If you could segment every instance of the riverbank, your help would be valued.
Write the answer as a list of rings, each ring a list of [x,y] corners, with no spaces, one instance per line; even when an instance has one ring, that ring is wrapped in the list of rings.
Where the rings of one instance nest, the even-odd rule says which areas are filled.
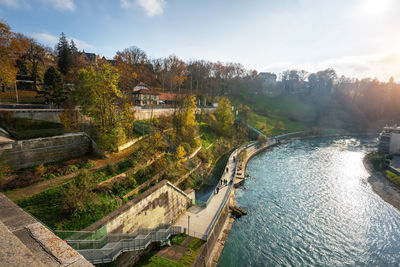
[[[373,165],[368,158],[369,154],[366,154],[363,159],[363,163],[365,168],[371,176],[368,179],[368,180],[374,192],[380,196],[383,200],[390,204],[394,207],[400,212],[400,188],[387,179],[380,171],[375,169]]]
[[[217,240],[211,251],[210,256],[207,262],[207,266],[211,266],[213,267],[218,265],[219,260],[232,227],[235,220],[232,216],[228,216],[225,221],[223,226],[220,232]],[[267,143],[263,145],[258,147],[256,142],[244,148],[246,151],[247,156],[240,164],[242,176],[245,176],[247,164],[251,158],[252,158],[263,151],[279,144],[279,143],[274,140]],[[236,206],[235,195],[235,188],[233,187],[229,197],[229,202],[232,206]],[[237,178],[237,173],[236,169],[240,166],[236,166],[234,173],[234,184],[241,180]]]

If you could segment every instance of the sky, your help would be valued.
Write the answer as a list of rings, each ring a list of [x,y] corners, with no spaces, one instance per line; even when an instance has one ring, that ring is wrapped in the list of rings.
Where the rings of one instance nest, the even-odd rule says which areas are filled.
[[[166,57],[173,54],[185,60],[200,59],[214,61],[242,63],[246,69],[255,69],[260,72],[268,71],[279,73],[288,69],[302,69],[312,72],[333,67],[339,75],[358,78],[371,77],[386,81],[392,76],[400,83],[400,1],[396,0],[194,0],[0,0],[0,19],[10,25],[13,31],[22,33],[33,38],[46,45],[54,47],[61,33],[74,40],[78,48],[112,58],[116,52],[131,46],[136,46],[144,50],[151,58]]]

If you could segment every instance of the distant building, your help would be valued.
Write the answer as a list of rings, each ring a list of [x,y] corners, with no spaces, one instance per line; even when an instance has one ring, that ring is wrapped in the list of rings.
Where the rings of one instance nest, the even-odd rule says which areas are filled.
[[[145,84],[141,82],[136,86],[133,89],[132,95],[132,99],[135,105],[143,106],[150,105],[156,105],[160,104],[159,93],[153,91],[148,88]]]
[[[101,58],[94,53],[87,53],[84,51],[83,51],[79,53],[81,54],[79,55],[83,55],[86,62],[86,64],[91,65],[96,65],[98,61]]]
[[[384,127],[383,131],[381,133],[380,132],[378,149],[380,153],[391,154],[400,154],[400,127],[395,126],[393,127]]]
[[[137,91],[144,89],[148,89],[147,85],[145,83],[141,82],[140,83],[136,85],[133,89],[134,92]]]
[[[113,59],[106,59],[103,57],[105,60],[113,66],[116,67],[117,63],[117,61]]]
[[[160,93],[159,97],[160,103],[160,104],[169,105],[173,105],[177,103],[178,101],[178,95],[173,93]]]

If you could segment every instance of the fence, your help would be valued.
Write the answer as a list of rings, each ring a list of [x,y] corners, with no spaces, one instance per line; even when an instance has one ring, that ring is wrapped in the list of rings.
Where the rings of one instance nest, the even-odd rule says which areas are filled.
[[[206,208],[210,202],[213,198],[214,195],[214,191],[207,200],[208,201],[204,201],[197,199],[195,201],[195,205],[203,208]]]
[[[171,226],[167,224],[161,224],[154,228],[137,228],[134,232],[127,234],[109,234],[104,235],[105,228],[103,227],[95,232],[78,232],[58,231],[57,235],[68,235],[69,237],[65,240],[71,247],[75,249],[93,264],[106,263],[114,261],[122,252],[130,251],[135,252],[135,258],[153,242],[165,242],[172,235],[178,234],[182,232],[181,227]]]
[[[228,206],[225,207],[225,208],[214,227],[212,233],[206,236],[207,243],[203,244],[198,253],[192,266],[197,267],[201,267],[206,266],[206,262],[208,258],[209,258],[212,251],[220,233],[229,214]]]

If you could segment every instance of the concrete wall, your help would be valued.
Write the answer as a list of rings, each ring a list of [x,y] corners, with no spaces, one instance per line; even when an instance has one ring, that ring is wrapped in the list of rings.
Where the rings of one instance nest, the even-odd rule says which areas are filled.
[[[139,107],[134,107],[135,113],[135,119],[138,120],[148,120],[152,118],[157,118],[163,116],[172,116],[174,113],[175,109],[173,108],[169,108],[149,109],[143,109]],[[196,113],[200,113],[202,111],[206,113],[210,113],[215,112],[216,108],[201,108],[196,110]]]
[[[22,118],[26,118],[36,120],[41,120],[60,123],[59,115],[63,112],[63,109],[0,109],[0,113],[11,112],[13,117]],[[147,120],[156,117],[167,116],[171,116],[174,112],[174,108],[143,109],[139,107],[134,108],[135,112],[135,120]],[[207,113],[214,112],[216,108],[203,108],[198,110],[195,112],[199,112],[202,110]]]
[[[190,202],[190,198],[182,191],[174,186],[166,180],[163,180],[148,190],[110,214],[85,229],[85,231],[94,231],[106,224],[108,234],[109,233],[128,233],[133,231],[137,228],[153,228],[162,223],[167,223],[172,224],[187,208]]]
[[[400,134],[396,133],[392,133],[391,135],[390,142],[390,146],[389,153],[392,154],[399,154],[400,152]]]
[[[73,133],[57,136],[33,139],[14,141],[4,146],[0,146],[0,155],[8,166],[18,169],[38,165],[43,163],[59,161],[69,158],[79,157],[93,151],[96,154],[100,154],[101,152],[93,141],[84,133]]]
[[[0,113],[5,112],[11,112],[13,116],[13,117],[20,118],[25,118],[35,120],[41,120],[53,122],[60,123],[59,115],[63,112],[63,109],[0,109]]]

